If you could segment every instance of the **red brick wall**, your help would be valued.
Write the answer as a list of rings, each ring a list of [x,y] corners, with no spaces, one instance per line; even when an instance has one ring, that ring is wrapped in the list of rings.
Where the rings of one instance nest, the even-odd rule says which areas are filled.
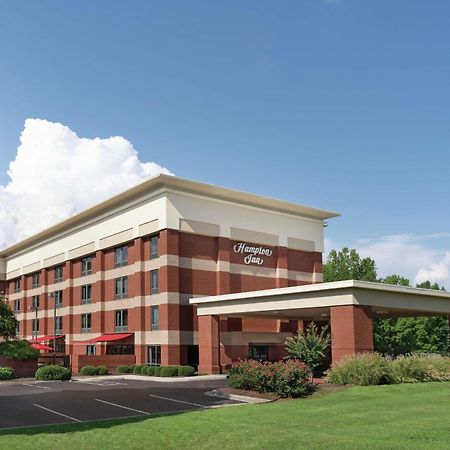
[[[72,369],[73,373],[78,373],[81,368],[85,366],[98,366],[103,365],[107,367],[110,373],[115,373],[117,366],[122,365],[130,365],[136,363],[136,357],[132,355],[76,355],[72,359]]]
[[[0,356],[0,367],[10,367],[14,369],[17,378],[28,377],[34,377],[35,374],[38,368],[38,360],[20,360],[13,358],[11,359]]]

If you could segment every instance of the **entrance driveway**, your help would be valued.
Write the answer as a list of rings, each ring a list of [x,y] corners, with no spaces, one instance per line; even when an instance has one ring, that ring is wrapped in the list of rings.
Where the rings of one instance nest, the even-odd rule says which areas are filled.
[[[142,380],[113,379],[109,380],[50,382],[28,382],[0,385],[0,429],[27,426],[81,422],[139,416],[150,416],[158,414],[208,409],[225,405],[239,404],[239,402],[210,396],[205,392],[227,386],[226,380],[195,380],[176,383]]]

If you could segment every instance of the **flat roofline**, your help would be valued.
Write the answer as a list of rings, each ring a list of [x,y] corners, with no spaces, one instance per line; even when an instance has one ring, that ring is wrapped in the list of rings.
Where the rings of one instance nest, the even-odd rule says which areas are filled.
[[[30,246],[38,244],[56,234],[65,232],[77,225],[122,204],[126,201],[165,187],[209,197],[271,210],[295,215],[316,220],[324,220],[339,216],[339,213],[329,211],[281,200],[214,185],[164,174],[159,174],[107,200],[93,206],[69,218],[0,251],[0,258],[7,258]]]
[[[285,295],[313,293],[317,292],[334,291],[351,288],[367,289],[373,291],[381,291],[395,293],[424,296],[445,298],[450,300],[450,292],[429,289],[409,287],[379,283],[354,280],[346,280],[344,281],[330,282],[288,287],[245,292],[213,296],[192,298],[189,300],[190,304],[201,304],[220,302],[233,300],[262,299],[266,297],[281,296]]]

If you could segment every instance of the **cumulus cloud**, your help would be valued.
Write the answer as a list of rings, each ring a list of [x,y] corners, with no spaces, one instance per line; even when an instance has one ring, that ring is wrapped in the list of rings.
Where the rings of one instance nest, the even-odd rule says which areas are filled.
[[[20,137],[20,144],[14,161],[10,162],[8,173],[10,180],[5,186],[0,186],[0,247],[5,247],[110,197],[150,177],[160,173],[171,174],[169,170],[153,162],[142,162],[132,144],[121,136],[89,139],[80,137],[68,127],[61,124],[38,119],[27,119]]]

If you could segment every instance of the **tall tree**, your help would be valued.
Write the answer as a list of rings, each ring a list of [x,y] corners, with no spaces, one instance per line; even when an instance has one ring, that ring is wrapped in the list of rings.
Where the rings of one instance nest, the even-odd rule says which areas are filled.
[[[14,339],[16,336],[16,332],[17,320],[13,312],[9,307],[4,296],[0,293],[0,337],[4,340]]]
[[[377,273],[375,261],[370,258],[361,258],[355,249],[344,248],[340,251],[332,250],[329,254],[326,262],[324,266],[324,281],[326,282],[347,280],[351,279],[374,282],[377,281]]]

